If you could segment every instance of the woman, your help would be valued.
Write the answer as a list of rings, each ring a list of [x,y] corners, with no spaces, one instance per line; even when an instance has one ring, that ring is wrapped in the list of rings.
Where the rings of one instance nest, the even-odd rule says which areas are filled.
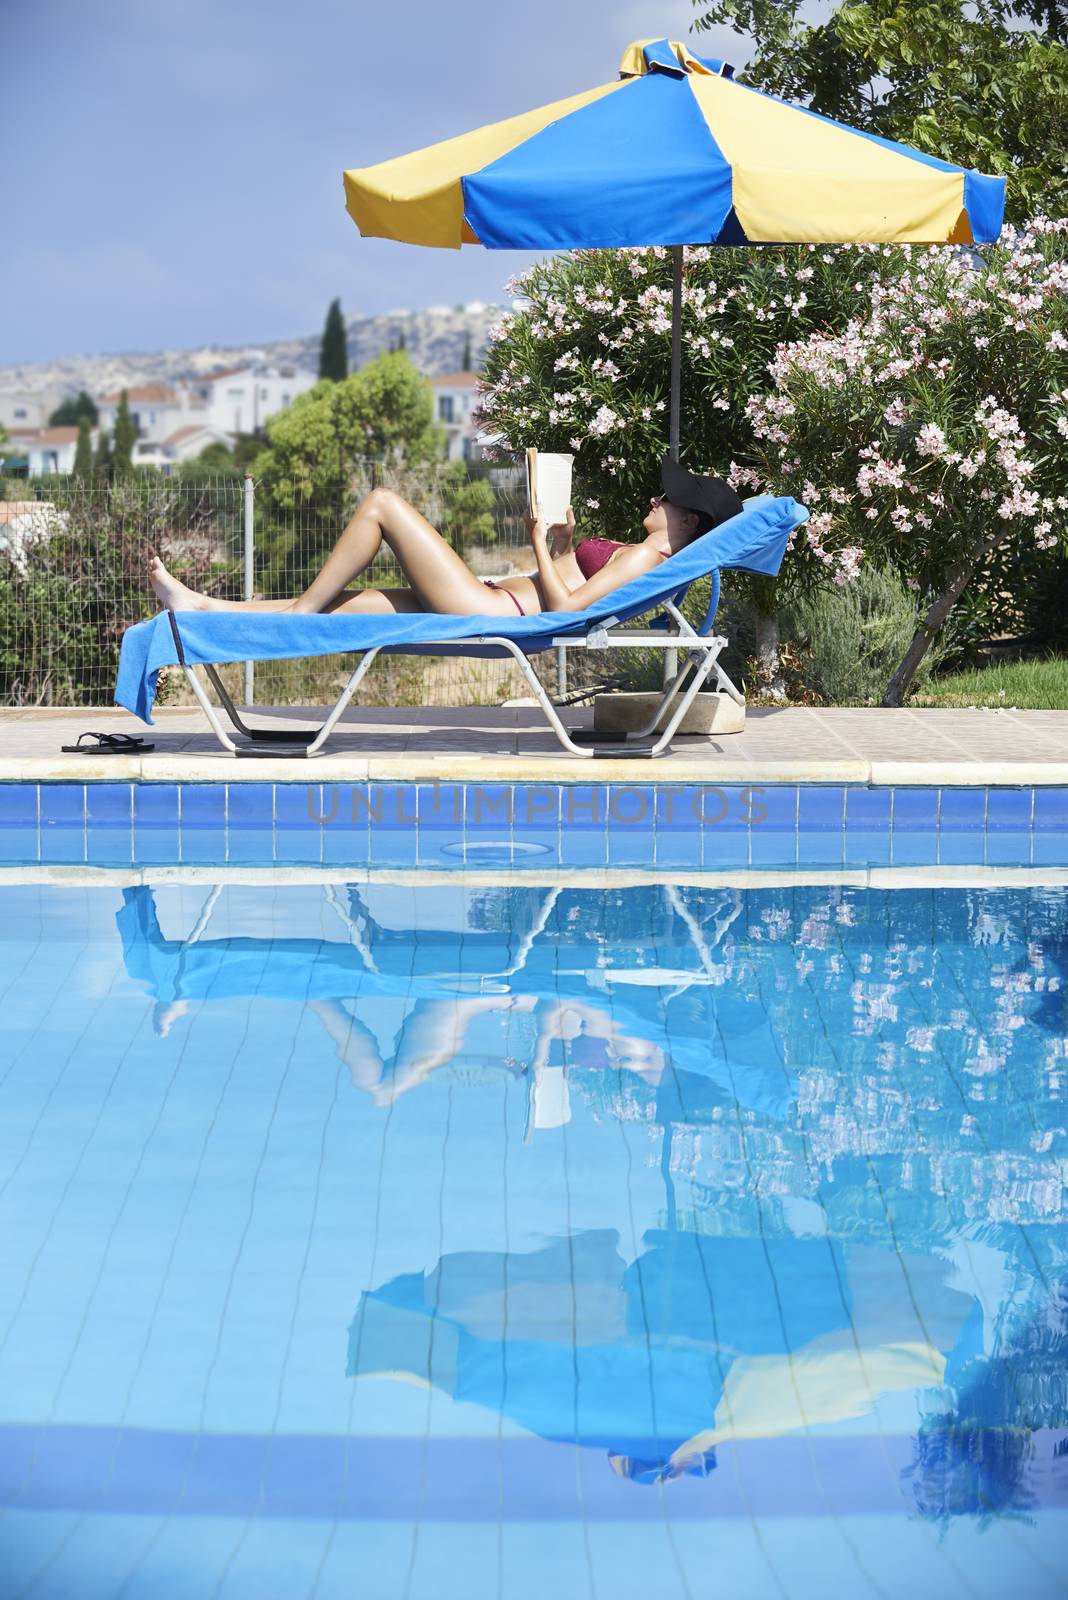
[[[157,556],[150,561],[149,580],[161,604],[173,610],[252,610],[303,613],[344,612],[534,615],[544,611],[580,611],[659,564],[695,538],[742,510],[741,501],[722,480],[691,473],[667,458],[662,465],[663,494],[652,497],[642,542],[626,543],[597,538],[573,542],[575,522],[569,509],[567,521],[547,529],[540,515],[527,523],[537,564],[534,576],[516,575],[497,582],[477,578],[448,543],[419,512],[393,491],[376,488],[363,500],[312,584],[298,598],[283,600],[222,601],[194,592],[172,576]],[[346,586],[370,566],[385,541],[410,581],[407,588],[349,590]]]

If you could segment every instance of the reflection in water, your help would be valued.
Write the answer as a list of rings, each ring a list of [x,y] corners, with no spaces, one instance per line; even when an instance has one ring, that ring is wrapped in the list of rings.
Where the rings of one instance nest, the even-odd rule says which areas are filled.
[[[457,1089],[522,1097],[524,1139],[504,1149],[506,1168],[520,1176],[529,1145],[560,1139],[590,1185],[603,1166],[602,1226],[539,1227],[535,1201],[521,1247],[444,1249],[363,1287],[349,1328],[348,1375],[414,1379],[548,1439],[603,1451],[617,1476],[646,1484],[711,1473],[723,1451],[754,1441],[889,1428],[911,1434],[913,1459],[902,1481],[906,1504],[928,1519],[1023,1513],[1066,1494],[1068,1275],[1064,1202],[1066,915],[1063,894],[1039,890],[857,892],[838,888],[549,890],[516,886],[453,893],[449,911],[428,922],[409,889],[323,889],[331,935],[219,935],[208,904],[187,938],[164,938],[151,889],[126,890],[118,922],[127,971],[154,997],[158,1033],[235,995],[295,1002],[373,1108],[388,1112],[414,1090],[412,1115],[446,1089],[453,1156],[477,1166],[486,1152],[466,1130]],[[619,1217],[636,1195],[608,1173],[620,1127],[638,1130],[645,1167],[659,1172],[659,1203],[625,1245]]]

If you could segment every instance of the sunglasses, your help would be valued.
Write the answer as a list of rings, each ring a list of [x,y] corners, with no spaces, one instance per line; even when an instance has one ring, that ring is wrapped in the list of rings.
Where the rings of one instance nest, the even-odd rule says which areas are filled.
[[[660,507],[671,503],[668,495],[664,494],[660,494],[652,497],[652,502],[654,507]]]

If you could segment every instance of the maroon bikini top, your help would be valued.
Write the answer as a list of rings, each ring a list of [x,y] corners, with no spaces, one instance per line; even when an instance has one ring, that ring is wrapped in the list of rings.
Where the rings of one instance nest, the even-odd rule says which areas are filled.
[[[583,539],[575,548],[574,552],[577,563],[584,579],[588,580],[605,566],[617,550],[624,548],[623,543],[604,538],[595,538]],[[665,560],[672,552],[658,551]]]
[[[589,538],[581,541],[575,548],[574,554],[578,565],[584,579],[589,580],[594,574],[602,569],[621,546],[620,542],[602,538]]]

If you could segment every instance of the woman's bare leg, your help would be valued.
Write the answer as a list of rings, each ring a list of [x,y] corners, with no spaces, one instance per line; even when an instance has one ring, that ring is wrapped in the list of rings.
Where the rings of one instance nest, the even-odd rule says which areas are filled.
[[[471,614],[486,609],[487,591],[454,550],[418,511],[392,490],[375,489],[362,501],[315,580],[293,606],[295,612],[318,612],[326,610],[344,592],[348,584],[371,564],[384,542],[392,549],[424,611],[453,614]]]
[[[242,610],[311,613],[337,610],[382,612],[417,610],[460,615],[515,611],[510,598],[486,589],[432,525],[400,496],[391,490],[377,489],[364,498],[311,585],[298,599],[239,601],[218,600],[192,590],[169,574],[157,556],[149,562],[149,581],[162,604],[176,610]],[[384,542],[392,549],[411,584],[411,589],[346,592],[347,585],[371,564]],[[397,604],[369,598],[373,595],[397,598]],[[408,595],[414,596],[415,604],[407,604]]]

